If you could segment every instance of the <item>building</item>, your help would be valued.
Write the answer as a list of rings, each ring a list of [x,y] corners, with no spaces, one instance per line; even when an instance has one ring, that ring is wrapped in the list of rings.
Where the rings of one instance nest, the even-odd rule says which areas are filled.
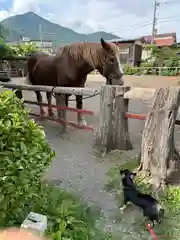
[[[35,45],[42,51],[45,52],[51,53],[55,52],[53,50],[53,42],[50,40],[41,40],[43,41],[37,40],[30,40],[27,42]]]
[[[177,43],[176,34],[174,31],[173,33],[157,34],[156,33],[155,41],[155,45],[158,47],[170,47]],[[147,60],[151,55],[151,50],[143,49],[142,54],[142,60]],[[145,39],[145,44],[151,44],[152,36],[153,35],[150,35],[142,37]]]
[[[173,32],[172,33],[156,34],[155,38],[155,42],[156,46],[160,47],[165,46],[172,46],[177,41],[176,34],[177,33]],[[143,37],[145,40],[147,44],[151,44],[152,39],[152,35],[147,35],[149,36],[143,36]]]
[[[33,44],[38,47],[41,51],[53,54],[54,52],[54,46],[52,41],[50,40],[35,40],[31,39],[31,40],[27,37],[22,37],[20,41],[13,42],[9,43],[8,44],[15,47],[16,46],[22,43],[29,44],[27,43]]]
[[[141,61],[142,49],[143,43],[145,42],[144,38],[141,38],[137,39],[130,39],[126,40],[120,39],[113,39],[107,42],[112,42],[118,45],[119,48],[121,53],[120,56],[121,64],[123,65],[127,64],[133,66],[139,66]]]

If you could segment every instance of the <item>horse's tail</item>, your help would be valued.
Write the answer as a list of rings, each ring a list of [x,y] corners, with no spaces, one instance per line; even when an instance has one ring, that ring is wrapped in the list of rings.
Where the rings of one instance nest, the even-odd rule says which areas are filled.
[[[27,65],[27,75],[26,80],[28,85],[29,84],[36,85],[36,81],[34,77],[34,70],[37,63],[37,57],[34,53],[34,55],[31,55],[28,60]]]

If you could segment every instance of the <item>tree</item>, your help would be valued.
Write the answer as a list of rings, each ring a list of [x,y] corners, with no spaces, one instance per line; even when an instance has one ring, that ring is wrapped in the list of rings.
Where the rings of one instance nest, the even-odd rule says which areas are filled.
[[[166,62],[167,60],[172,59],[177,59],[175,60],[179,61],[179,56],[178,58],[174,50],[169,47],[161,47],[161,48],[156,46],[155,44],[149,44],[145,46],[144,45],[144,49],[151,50],[151,55],[148,60],[153,60],[155,65],[159,66],[163,66]],[[168,66],[171,67],[173,66]]]
[[[21,43],[16,46],[11,48],[15,49],[14,50],[16,55],[19,56],[26,56],[32,53],[40,51],[40,50],[36,45],[29,43]]]
[[[15,54],[14,50],[8,45],[6,44],[2,38],[0,38],[0,59],[2,59],[10,56],[14,56]]]

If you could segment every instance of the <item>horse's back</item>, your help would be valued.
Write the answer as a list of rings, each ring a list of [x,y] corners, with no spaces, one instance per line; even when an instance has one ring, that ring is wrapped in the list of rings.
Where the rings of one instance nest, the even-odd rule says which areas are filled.
[[[32,84],[37,85],[54,85],[54,82],[56,82],[56,73],[54,63],[54,56],[41,52],[38,53],[34,54],[33,54],[29,57],[27,65],[28,65],[29,80]],[[50,80],[51,82],[51,84],[47,84],[49,83]]]

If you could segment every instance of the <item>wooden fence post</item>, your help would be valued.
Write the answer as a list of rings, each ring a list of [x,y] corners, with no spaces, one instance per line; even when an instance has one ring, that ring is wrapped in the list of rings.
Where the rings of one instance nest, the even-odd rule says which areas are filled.
[[[174,130],[176,118],[178,110],[180,103],[180,88],[161,88],[156,90],[153,99],[151,110],[146,119],[142,137],[141,156],[141,160],[142,168],[146,173],[150,173],[152,177],[152,182],[155,187],[154,189],[157,190],[160,186],[164,184],[168,177],[175,171],[178,155],[175,149],[174,144]]]
[[[113,129],[112,121],[113,111],[113,102],[115,97],[116,87],[114,86],[103,85],[101,88],[100,97],[100,117],[99,126],[96,137],[96,143],[95,145],[98,149],[101,155],[104,155],[109,152],[112,148],[112,141],[113,133],[112,135]]]
[[[130,87],[126,87],[116,86],[115,101],[114,109],[113,124],[113,144],[112,148],[114,149],[125,150],[129,150],[133,149],[132,143],[131,143],[129,135],[128,123],[128,119],[125,117],[125,113],[128,112],[129,99],[124,99],[124,93],[130,90]]]
[[[128,87],[114,86],[105,85],[101,87],[100,104],[100,121],[99,126],[96,137],[96,143],[95,145],[98,149],[101,155],[104,155],[113,149],[126,150],[132,149],[132,145],[129,138],[128,127],[128,121],[125,117],[125,114],[128,110],[128,100],[124,98],[124,92],[128,90]]]
[[[65,122],[63,123],[62,121],[62,128],[63,126],[62,131],[65,133],[67,130],[67,117],[66,110],[63,110],[57,109],[58,120],[59,119]],[[56,92],[55,96],[56,100],[56,104],[57,106],[66,107],[65,102],[65,94],[57,94]]]

